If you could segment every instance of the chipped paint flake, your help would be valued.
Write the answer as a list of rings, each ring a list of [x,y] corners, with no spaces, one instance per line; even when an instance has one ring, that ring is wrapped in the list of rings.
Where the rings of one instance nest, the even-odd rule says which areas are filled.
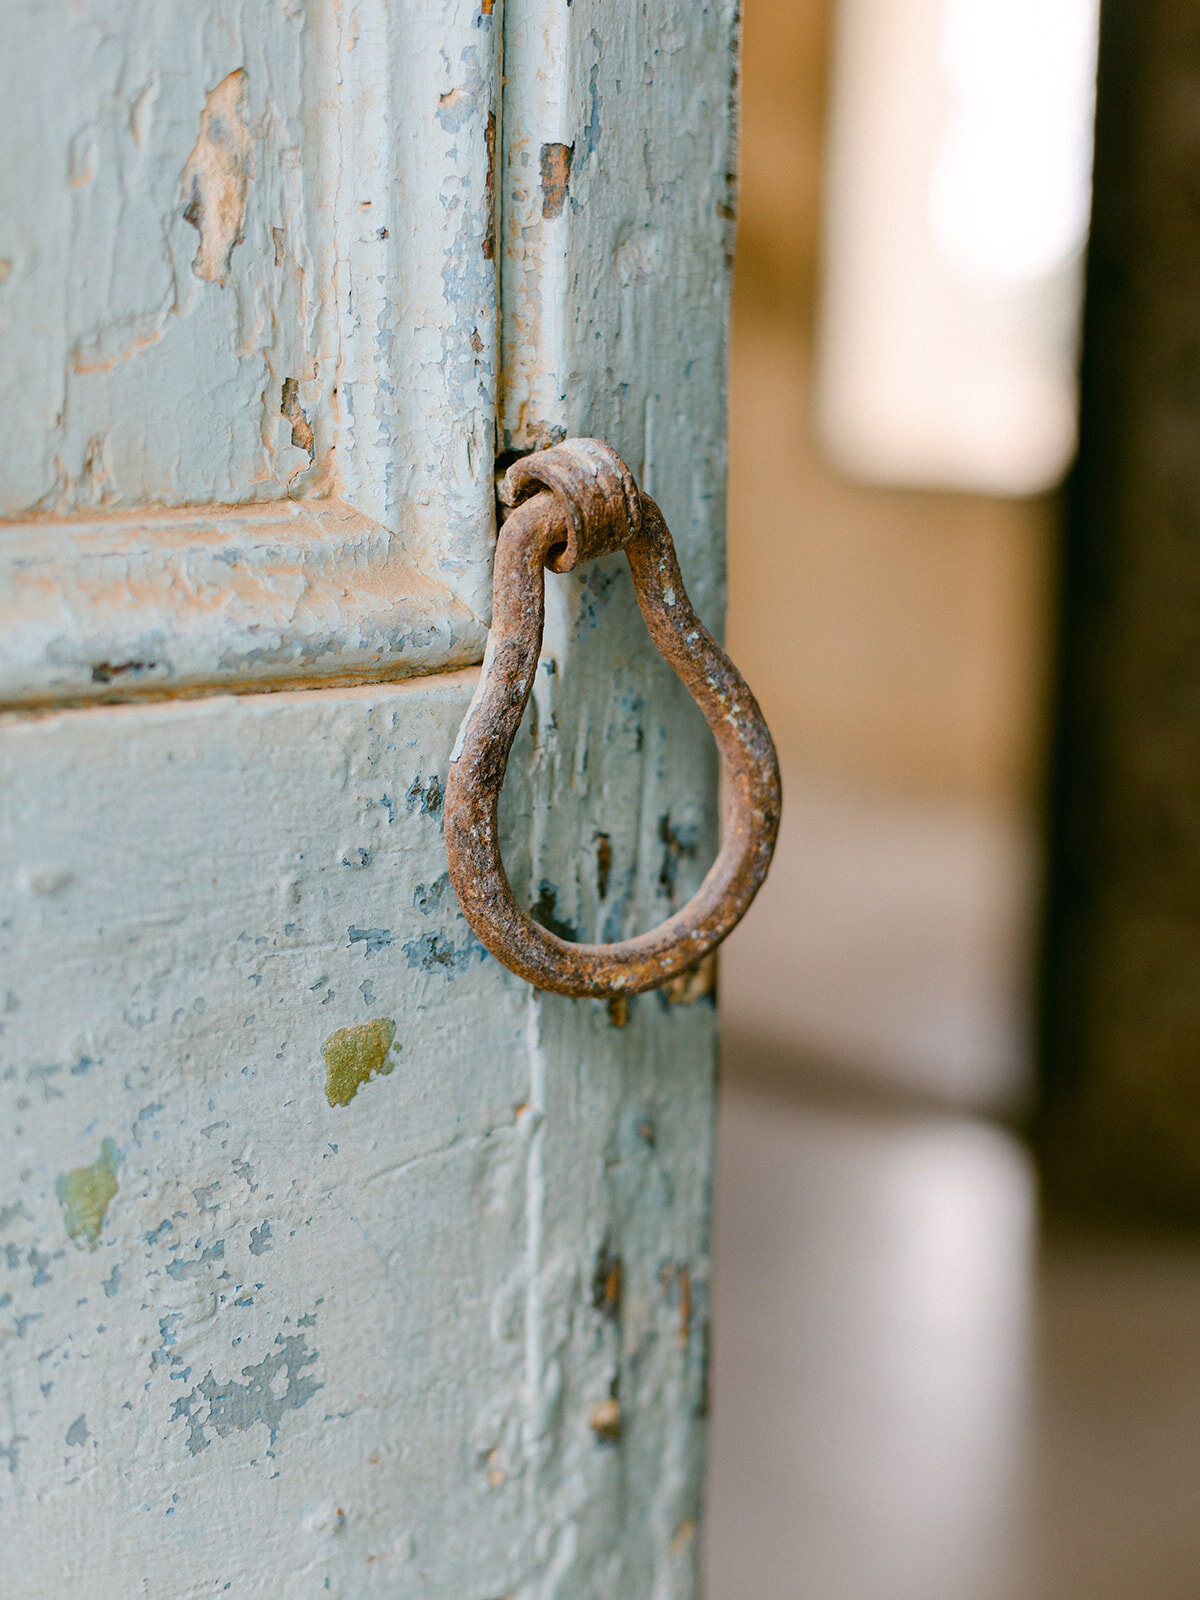
[[[120,1152],[111,1137],[102,1141],[99,1157],[92,1164],[73,1169],[55,1180],[55,1192],[64,1212],[64,1225],[68,1236],[80,1244],[95,1248],[111,1201],[118,1191],[117,1171],[121,1160]]]
[[[291,444],[305,451],[312,461],[315,449],[313,429],[300,404],[299,395],[299,379],[290,376],[283,381],[281,396],[280,415],[291,424]]]
[[[395,1037],[397,1023],[391,1018],[378,1018],[366,1023],[338,1030],[329,1037],[322,1046],[322,1055],[326,1070],[325,1094],[330,1106],[348,1105],[354,1098],[360,1087],[374,1075],[388,1075],[394,1066],[387,1058]]]
[[[410,968],[427,972],[441,971],[451,976],[464,972],[477,963],[487,959],[487,952],[481,943],[470,934],[460,943],[456,943],[435,932],[424,934],[405,942],[402,948]]]
[[[620,1441],[622,1433],[622,1423],[619,1401],[614,1397],[610,1397],[592,1407],[590,1418],[591,1426],[599,1441],[606,1444],[614,1444]]]
[[[197,277],[226,286],[233,249],[243,241],[248,188],[253,166],[253,139],[240,113],[246,78],[245,70],[231,71],[208,95],[201,115],[199,136],[180,177],[187,203],[183,215],[199,232],[199,244],[191,267]]]
[[[542,145],[539,160],[542,200],[542,216],[545,220],[561,217],[567,196],[575,145],[557,142],[549,142]]]
[[[370,958],[377,955],[384,949],[392,944],[392,930],[381,928],[359,928],[352,924],[348,928],[348,944],[352,946],[360,943],[364,945],[366,957]]]

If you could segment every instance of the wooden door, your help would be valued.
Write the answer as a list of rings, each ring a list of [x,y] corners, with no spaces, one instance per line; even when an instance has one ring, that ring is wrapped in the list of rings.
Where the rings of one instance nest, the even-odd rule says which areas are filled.
[[[1200,1121],[1195,1088],[1200,1049],[1200,1004],[1196,976],[1200,937],[1200,852],[1196,819],[1197,699],[1200,688],[1200,634],[1197,604],[1197,331],[1200,326],[1200,220],[1195,203],[1196,140],[1188,125],[1165,108],[1191,103],[1200,86],[1194,12],[1178,0],[1105,0],[1101,13],[1094,194],[1081,371],[1080,451],[1068,495],[1058,587],[1057,674],[1042,979],[1040,1147],[1051,1204],[1086,1221],[1174,1229],[1200,1222]]]
[[[608,438],[667,512],[698,611],[719,622],[735,31],[734,1],[292,0],[250,9],[224,0],[17,0],[6,26],[0,265],[0,706],[0,1547],[11,1600],[125,1596],[671,1597],[694,1594],[704,1428],[714,1011],[703,981],[610,1006],[536,994],[488,957],[463,920],[447,878],[439,812],[449,756],[487,635],[495,457],[582,432]],[[648,926],[691,893],[715,847],[714,754],[701,720],[645,640],[621,557],[552,582],[545,652],[501,813],[513,882],[547,925],[604,940]]]

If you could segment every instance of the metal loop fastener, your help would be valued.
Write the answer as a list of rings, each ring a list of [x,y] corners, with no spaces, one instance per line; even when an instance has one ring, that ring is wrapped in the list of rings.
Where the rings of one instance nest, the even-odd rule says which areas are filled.
[[[501,502],[514,507],[501,526],[495,556],[492,624],[479,683],[458,735],[445,790],[444,819],[450,877],[467,921],[495,957],[537,988],[577,996],[610,997],[650,990],[692,967],[728,935],[747,909],[768,871],[777,833],[782,795],[776,751],[760,709],[740,673],[696,617],[685,592],[670,532],[656,503],[638,490],[624,461],[597,439],[574,439],[516,461],[502,481]],[[579,563],[619,549],[627,555],[642,616],[653,642],[700,707],[717,741],[727,782],[728,798],[720,853],[694,897],[663,924],[631,939],[603,946],[565,941],[537,923],[514,898],[500,856],[496,814],[508,756],[534,681],[544,624],[544,569],[567,572]]]

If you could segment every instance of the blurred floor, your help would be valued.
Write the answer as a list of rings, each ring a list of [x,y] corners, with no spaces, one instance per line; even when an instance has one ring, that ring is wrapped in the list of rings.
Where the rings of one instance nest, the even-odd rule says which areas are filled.
[[[727,1060],[720,1121],[715,1248],[713,1416],[707,1534],[707,1600],[1193,1600],[1200,1591],[1200,1246],[1151,1241],[1062,1239],[1038,1246],[1033,1172],[1021,1143],[1001,1128],[972,1117],[874,1103],[862,1096],[766,1089],[753,1061]]]
[[[721,952],[722,1035],[741,1060],[784,1079],[804,1060],[808,1079],[817,1072],[964,1109],[1011,1110],[1022,1105],[1028,1081],[1027,994],[1036,870],[1030,829],[1010,813],[949,798],[920,800],[819,780],[795,768],[784,772],[784,809],[775,863],[757,902]]]

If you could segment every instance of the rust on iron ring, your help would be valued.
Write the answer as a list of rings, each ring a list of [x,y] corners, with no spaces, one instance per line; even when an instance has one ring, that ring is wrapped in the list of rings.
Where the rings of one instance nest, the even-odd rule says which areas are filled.
[[[695,966],[740,920],[767,874],[778,829],[781,794],[777,755],[760,709],[740,673],[696,617],[684,589],[670,533],[656,503],[638,490],[624,461],[600,440],[574,439],[516,461],[502,480],[501,502],[513,508],[501,526],[495,556],[492,624],[478,687],[458,734],[446,784],[443,813],[450,876],[468,922],[495,958],[539,989],[577,996],[612,997],[652,989]],[[622,942],[600,945],[567,942],[537,923],[514,897],[501,860],[497,827],[498,804],[509,753],[534,681],[544,623],[544,568],[567,573],[579,563],[622,549],[627,555],[640,608],[652,641],[701,708],[717,741],[727,781],[728,801],[720,853],[692,900],[658,927]]]

